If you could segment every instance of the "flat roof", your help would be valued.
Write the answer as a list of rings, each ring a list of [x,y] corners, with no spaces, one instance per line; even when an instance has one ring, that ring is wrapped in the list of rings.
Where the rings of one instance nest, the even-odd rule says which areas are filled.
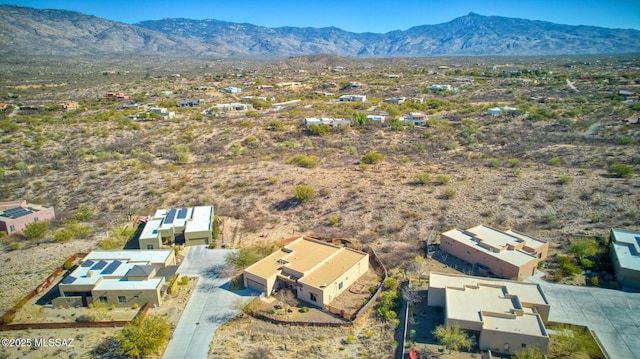
[[[213,213],[213,206],[199,206],[193,208],[189,214],[191,219],[186,224],[185,232],[195,232],[206,231],[211,230],[211,225]]]
[[[467,321],[482,322],[481,311],[488,311],[497,313],[508,314],[514,309],[522,309],[520,304],[516,298],[509,296],[506,287],[498,285],[491,285],[481,284],[477,286],[467,285],[461,288],[457,287],[446,287],[446,312],[448,318],[463,320]]]
[[[348,269],[352,267],[367,254],[350,249],[307,238],[302,236],[258,262],[245,269],[245,271],[263,278],[268,278],[281,273],[289,269],[303,274],[299,281],[314,287],[319,287],[326,283],[331,283]]]
[[[120,251],[92,251],[85,257],[83,261],[92,260],[117,260],[131,262],[153,263],[164,264],[172,254],[173,250],[122,250]]]
[[[162,222],[162,219],[153,219],[148,221],[145,225],[143,230],[139,238],[140,239],[157,239],[158,237],[158,230]]]
[[[522,315],[514,316],[499,316],[488,313],[483,313],[482,317],[483,329],[495,330],[498,331],[512,333],[520,333],[532,336],[539,336],[544,337],[549,336],[539,315],[532,313],[526,312]]]
[[[622,230],[612,229],[614,240],[611,247],[613,249],[621,267],[636,271],[640,271],[640,232],[635,232]]]
[[[500,231],[483,225],[479,225],[468,230],[464,231],[457,229],[453,229],[443,233],[442,234],[455,240],[462,244],[475,250],[481,251],[495,258],[497,258],[519,267],[538,258],[533,254],[529,254],[521,250],[515,249],[509,249],[524,245],[537,249],[544,245],[545,242],[538,240],[530,242],[526,239],[531,237],[514,232],[509,233]],[[535,245],[532,247],[530,243]],[[516,234],[516,236],[510,233]],[[487,247],[493,247],[494,249]]]
[[[517,295],[521,303],[525,303],[545,305],[549,305],[548,302],[539,285],[534,283],[522,282],[499,279],[461,275],[440,273],[436,272],[431,272],[429,276],[429,287],[438,288],[442,288],[453,287],[462,288],[466,285],[477,286],[481,283],[504,286],[507,288],[508,293]]]
[[[100,282],[93,290],[134,290],[153,289],[158,288],[161,284],[163,278],[154,278],[146,280],[131,280],[131,281],[124,279],[105,279]]]

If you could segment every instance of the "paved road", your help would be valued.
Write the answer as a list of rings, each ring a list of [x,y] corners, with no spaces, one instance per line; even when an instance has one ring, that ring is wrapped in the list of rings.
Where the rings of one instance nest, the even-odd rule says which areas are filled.
[[[549,321],[568,323],[587,326],[594,331],[611,359],[640,359],[640,303],[640,293],[631,293],[620,291],[589,287],[582,287],[563,285],[546,282],[535,277],[527,280],[539,283],[546,296],[551,308],[549,317]]]
[[[232,292],[228,290],[230,275],[224,270],[225,256],[233,250],[210,250],[205,245],[189,247],[187,254],[178,271],[181,274],[200,277],[163,356],[164,359],[204,359],[208,358],[209,349],[216,329],[239,312],[237,301],[248,301],[255,292],[248,290],[240,292]]]

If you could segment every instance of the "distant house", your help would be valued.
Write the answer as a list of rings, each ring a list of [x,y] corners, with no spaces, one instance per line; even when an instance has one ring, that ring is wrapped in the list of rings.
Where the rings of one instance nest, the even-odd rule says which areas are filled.
[[[275,87],[271,85],[270,85],[259,85],[255,87],[258,89],[271,89]]]
[[[367,115],[366,119],[369,121],[379,122],[383,124],[386,118],[386,117],[382,115]]]
[[[366,95],[343,95],[338,98],[338,101],[343,102],[366,102]]]
[[[63,103],[62,106],[66,111],[76,110],[80,107],[79,106],[78,102],[65,102],[67,103]]]
[[[349,126],[351,125],[351,121],[347,119],[322,118],[305,118],[302,124],[306,127],[310,127],[308,126],[312,124],[319,125],[329,125],[335,128],[335,127],[342,126]]]
[[[242,89],[235,87],[226,87],[222,89],[222,92],[229,93],[241,93],[242,91]]]
[[[125,95],[121,92],[110,92],[105,96],[108,98],[114,98],[120,100],[128,100],[129,98],[130,97]]]
[[[287,82],[277,83],[276,86],[279,87],[298,87],[303,85],[299,82],[295,82],[295,81],[293,82]]]
[[[403,97],[394,97],[392,98],[386,98],[385,97],[384,102],[394,104],[401,104],[405,102],[407,98]]]
[[[511,355],[530,348],[546,354],[550,340],[545,325],[548,321],[550,306],[544,293],[538,284],[515,281],[494,279],[453,274],[449,274],[430,272],[429,277],[429,288],[427,298],[427,305],[443,308],[445,326],[456,326],[476,336],[477,344],[480,350]]]
[[[216,104],[215,107],[218,111],[222,112],[243,111],[247,111],[253,109],[253,105],[246,103],[231,103],[227,104]]]
[[[502,231],[484,225],[480,225],[466,230],[453,229],[441,234],[440,239],[440,249],[469,263],[476,265],[479,270],[488,272],[500,277],[520,280],[534,274],[540,261],[547,258],[549,247],[548,242],[512,230]]]
[[[428,124],[427,119],[428,121],[427,115],[421,112],[411,112],[406,116],[400,120],[400,121],[413,124],[415,126],[427,126]]]
[[[292,238],[290,243],[244,270],[243,277],[245,287],[264,293],[268,297],[281,288],[293,288],[297,298],[316,306],[323,307],[329,304],[345,291],[367,272],[369,267],[369,255],[363,252],[304,237]]]
[[[35,204],[26,203],[26,200],[17,200],[19,201],[0,202],[0,231],[4,231],[9,235],[21,233],[28,224],[35,222],[46,221],[50,221],[55,219],[55,212],[53,207],[47,207]]]
[[[502,111],[501,108],[497,107],[492,107],[494,108],[490,108],[487,110],[487,114],[491,116],[497,116],[502,115]]]
[[[447,84],[443,85],[437,84],[433,84],[426,87],[429,89],[433,91],[447,91],[458,92],[458,88],[452,87],[453,86]]]
[[[214,214],[213,206],[199,206],[197,207],[189,207],[165,209],[160,209],[152,216],[147,217],[145,225],[139,237],[139,248],[143,250],[160,249],[164,243],[169,245],[176,244],[183,244],[186,246],[208,244],[212,242],[212,233]]]
[[[171,119],[175,118],[175,112],[169,111],[165,108],[157,107],[152,107],[146,110],[146,112],[150,114],[155,114],[160,116],[164,119]]]
[[[142,251],[138,250],[125,250],[121,251],[93,251],[86,256],[80,265],[61,281],[58,285],[60,296],[52,300],[53,308],[69,308],[99,303],[109,306],[124,307],[143,306],[148,302],[156,306],[160,306],[167,291],[167,283],[177,270],[175,254],[173,250]]]
[[[640,289],[640,232],[636,232],[614,229],[612,229],[610,235],[611,245],[610,253],[617,280],[620,285]]]
[[[201,104],[205,104],[205,100],[203,99],[199,99],[197,100],[183,100],[179,102],[179,107],[197,107]]]

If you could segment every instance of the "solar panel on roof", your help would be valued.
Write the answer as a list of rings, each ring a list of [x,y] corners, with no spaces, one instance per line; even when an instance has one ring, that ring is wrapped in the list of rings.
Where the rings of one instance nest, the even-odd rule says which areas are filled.
[[[76,279],[76,278],[72,276],[68,276],[64,278],[61,283],[64,284],[69,284],[73,283]]]
[[[103,274],[113,274],[116,269],[120,266],[121,262],[117,260],[116,260],[112,262],[100,273]]]
[[[165,218],[165,219],[164,223],[168,224],[172,224],[175,218],[177,211],[176,209],[172,208],[169,212]]]
[[[87,261],[83,262],[81,266],[84,267],[91,267],[95,262],[91,260],[85,260]]]
[[[103,268],[107,265],[107,262],[103,260],[100,260],[90,269],[95,270],[99,270]]]
[[[31,211],[22,207],[18,207],[10,209],[4,211],[4,216],[14,219],[33,213]]]
[[[188,209],[183,207],[183,208],[180,209],[177,216],[178,219],[185,219],[187,215],[188,211]]]

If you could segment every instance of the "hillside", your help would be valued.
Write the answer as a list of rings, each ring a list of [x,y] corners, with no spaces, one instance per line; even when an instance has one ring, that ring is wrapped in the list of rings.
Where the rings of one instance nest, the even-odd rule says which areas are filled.
[[[284,27],[274,28],[220,21],[211,19],[197,20],[179,18],[145,21],[131,25],[64,10],[42,10],[13,6],[0,6],[0,54],[29,55],[84,55],[127,54],[184,57],[275,58],[323,53],[352,57],[493,56],[497,55],[512,56],[631,53],[640,52],[640,31],[584,26],[572,26],[540,21],[492,16],[484,16],[472,13],[443,24],[417,26],[404,31],[394,31],[383,34],[371,33],[353,33],[335,27],[317,28]]]

